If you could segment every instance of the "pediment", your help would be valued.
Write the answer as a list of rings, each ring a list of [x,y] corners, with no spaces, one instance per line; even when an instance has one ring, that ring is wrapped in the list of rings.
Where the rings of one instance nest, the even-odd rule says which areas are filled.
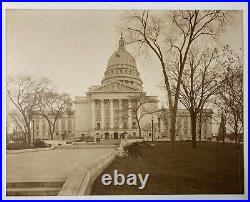
[[[141,92],[141,91],[135,88],[122,84],[118,82],[114,82],[104,85],[102,85],[99,87],[92,90],[91,91],[90,93],[97,93],[102,92],[107,93],[107,92],[111,93],[113,92],[117,93],[118,91],[118,93],[123,92]]]

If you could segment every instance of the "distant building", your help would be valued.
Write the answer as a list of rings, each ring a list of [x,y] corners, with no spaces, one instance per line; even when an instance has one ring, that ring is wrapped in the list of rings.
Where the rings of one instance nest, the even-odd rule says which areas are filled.
[[[192,139],[191,126],[191,120],[190,115],[188,110],[184,109],[180,109],[177,111],[176,126],[176,140],[190,140]],[[202,124],[201,133],[201,140],[212,140],[212,113],[213,113],[211,109],[204,109],[203,112]],[[161,129],[160,130],[161,136],[166,138],[166,139],[170,140],[170,118],[169,114],[168,109],[163,109],[164,113],[164,115],[165,113],[167,118],[161,119],[160,123],[161,123],[160,127]],[[196,133],[197,135],[197,141],[199,138],[199,121],[197,117]]]
[[[55,128],[55,132],[53,136],[53,139],[72,139],[75,135],[74,123],[75,121],[74,114],[70,115],[66,114],[61,115],[59,119],[56,121]],[[34,135],[35,139],[51,139],[49,132],[49,125],[45,118],[44,118],[41,116],[35,116],[33,119],[31,126],[32,136],[33,134],[33,120],[34,122]]]

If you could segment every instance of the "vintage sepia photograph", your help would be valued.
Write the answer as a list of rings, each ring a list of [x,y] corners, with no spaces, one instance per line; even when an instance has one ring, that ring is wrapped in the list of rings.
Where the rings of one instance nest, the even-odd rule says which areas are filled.
[[[129,9],[120,5],[120,9],[88,9],[83,7],[56,9],[7,8],[4,13],[5,23],[3,28],[5,36],[4,73],[4,107],[6,111],[3,138],[4,161],[2,166],[5,170],[4,194],[7,199],[20,199],[45,196],[54,198],[74,196],[81,197],[92,196],[101,198],[107,196],[161,196],[166,199],[173,195],[177,198],[181,196],[216,198],[231,196],[240,199],[247,196],[247,158],[246,154],[247,132],[244,126],[244,121],[247,116],[246,100],[247,80],[244,52],[247,43],[244,39],[244,9],[187,9],[176,6],[175,10],[164,6],[159,9]]]

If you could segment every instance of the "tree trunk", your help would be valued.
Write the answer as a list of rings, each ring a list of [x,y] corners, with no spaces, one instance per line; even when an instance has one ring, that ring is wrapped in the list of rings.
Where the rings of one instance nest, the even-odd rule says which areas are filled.
[[[138,119],[137,121],[139,133],[139,138],[142,138],[141,131],[140,123]]]
[[[26,123],[27,131],[27,137],[28,143],[31,143],[31,135],[30,124],[28,123]]]
[[[201,142],[201,132],[202,130],[200,125],[199,128],[199,132],[198,130],[199,138],[199,142]]]
[[[176,129],[175,131],[176,119],[176,115],[177,109],[173,109],[171,110],[170,108],[170,130],[171,146],[171,152],[174,152],[174,147],[175,137]]]
[[[52,127],[54,126],[51,126],[51,123],[47,123],[49,124],[49,134],[52,141],[53,139],[53,137],[54,131]]]
[[[136,120],[138,128],[139,134],[139,138],[141,138],[141,129],[140,122],[138,118],[136,118]]]
[[[192,140],[192,147],[195,148],[196,148],[196,128],[197,114],[193,112],[190,112],[191,120],[191,126]]]
[[[199,123],[198,127],[199,127],[198,133],[199,137],[199,142],[201,142],[202,136],[201,132],[202,134],[202,109],[199,116]]]

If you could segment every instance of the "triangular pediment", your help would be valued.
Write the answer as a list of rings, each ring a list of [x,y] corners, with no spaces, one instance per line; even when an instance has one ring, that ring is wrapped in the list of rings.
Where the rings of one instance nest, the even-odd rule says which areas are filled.
[[[90,91],[92,92],[89,93],[94,93],[105,92],[103,93],[110,92],[108,93],[116,92],[114,93],[121,92],[141,92],[141,91],[133,87],[128,86],[120,83],[118,82],[113,82],[105,85],[101,85],[101,86],[96,88]]]

